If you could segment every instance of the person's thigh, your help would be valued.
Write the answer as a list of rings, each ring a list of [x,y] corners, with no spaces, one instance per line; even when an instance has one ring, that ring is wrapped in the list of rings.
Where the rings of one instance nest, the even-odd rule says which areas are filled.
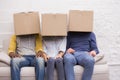
[[[33,62],[35,67],[36,65],[40,67],[44,67],[45,63],[44,58],[40,57],[35,57]]]
[[[77,63],[77,62],[74,56],[72,56],[74,55],[70,53],[66,53],[63,58],[65,64],[66,63],[70,63],[74,65]]]
[[[51,57],[47,60],[47,69],[49,69],[54,70],[55,64],[55,59]]]
[[[21,58],[17,57],[16,58],[12,58],[11,63],[11,64],[15,65],[19,65],[19,67],[21,67],[28,66],[30,63],[29,59],[28,61],[26,57],[19,57]]]
[[[90,56],[88,52],[76,52],[76,54],[80,54],[79,55],[75,57],[77,61],[78,64],[83,66],[87,64],[87,65],[91,63],[94,63],[94,59],[91,55]]]

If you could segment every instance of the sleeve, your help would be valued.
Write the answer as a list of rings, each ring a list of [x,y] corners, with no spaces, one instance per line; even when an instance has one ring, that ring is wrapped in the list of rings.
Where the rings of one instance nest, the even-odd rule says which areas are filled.
[[[95,34],[92,32],[90,36],[91,40],[90,39],[90,44],[91,52],[92,50],[96,51],[97,55],[99,52],[98,47],[97,46]]]
[[[59,50],[60,51],[61,51],[65,52],[66,48],[66,38],[65,36],[61,42],[61,44]]]
[[[10,40],[10,42],[8,50],[8,55],[10,52],[14,52],[15,54],[16,50],[16,43],[17,45],[16,40],[16,35],[13,35]]]
[[[68,31],[67,39],[66,50],[70,48],[70,33]]]
[[[43,51],[42,40],[42,36],[40,35],[36,35],[36,45],[35,49],[36,53],[39,51]]]

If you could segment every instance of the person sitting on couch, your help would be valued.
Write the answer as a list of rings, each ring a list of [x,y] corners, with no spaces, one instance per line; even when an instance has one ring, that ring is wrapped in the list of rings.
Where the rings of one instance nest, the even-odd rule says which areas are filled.
[[[96,41],[95,34],[92,32],[68,32],[67,41],[67,45],[66,52],[64,56],[64,64],[65,70],[66,80],[75,80],[74,71],[73,67],[75,66],[73,65],[80,65],[84,67],[84,72],[83,70],[82,79],[80,80],[91,80],[93,72],[94,66],[95,61],[94,58],[99,52]]]
[[[11,80],[20,80],[20,71],[22,67],[30,66],[34,66],[35,67],[36,79],[37,80],[44,80],[44,56],[45,58],[42,46],[42,41],[41,41],[42,39],[40,35],[36,34],[31,34],[33,35],[13,35],[10,41],[10,43],[8,53],[11,58],[12,58],[11,61]]]
[[[65,80],[64,70],[63,63],[63,56],[66,49],[66,37],[62,36],[44,36],[43,38],[43,42],[44,50],[47,56],[47,60],[48,59],[46,63],[47,63],[47,68],[46,72],[47,76],[47,80],[54,80],[54,71],[55,67],[56,67],[58,78],[58,80]]]

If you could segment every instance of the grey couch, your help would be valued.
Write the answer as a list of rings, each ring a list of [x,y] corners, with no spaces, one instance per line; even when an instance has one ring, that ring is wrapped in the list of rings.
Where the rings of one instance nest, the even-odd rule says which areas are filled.
[[[10,58],[7,54],[8,45],[9,43],[9,39],[7,39],[3,41],[3,48],[1,52],[0,53],[0,80],[11,80],[10,75],[11,75],[10,70]],[[104,54],[100,54],[102,53],[98,54],[95,58],[96,64],[95,62],[93,77],[92,75],[92,80],[109,80],[109,72],[107,63],[104,57]],[[35,72],[34,67],[23,67],[21,70],[21,80],[35,80]],[[81,76],[84,69],[83,68],[83,67],[77,65],[74,67],[75,75],[76,80],[81,80]],[[57,80],[57,75],[55,70],[54,78],[56,78],[53,80]]]

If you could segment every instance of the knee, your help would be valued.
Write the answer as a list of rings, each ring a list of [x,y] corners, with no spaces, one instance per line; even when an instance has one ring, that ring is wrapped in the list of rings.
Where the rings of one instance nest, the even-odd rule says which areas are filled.
[[[85,64],[89,66],[94,66],[95,62],[94,58],[92,57],[88,58],[85,59]]]
[[[12,58],[11,60],[11,64],[14,65],[15,64],[19,64],[19,60],[16,58]]]
[[[75,59],[74,56],[73,56],[70,54],[65,54],[64,57],[64,63],[68,63],[69,61],[71,64],[74,60]]]
[[[44,59],[42,57],[38,57],[37,59],[36,57],[36,63],[40,63],[38,64],[42,65],[44,64]]]
[[[11,65],[10,63],[11,67],[20,67],[20,59],[16,58],[12,58],[11,61]]]

